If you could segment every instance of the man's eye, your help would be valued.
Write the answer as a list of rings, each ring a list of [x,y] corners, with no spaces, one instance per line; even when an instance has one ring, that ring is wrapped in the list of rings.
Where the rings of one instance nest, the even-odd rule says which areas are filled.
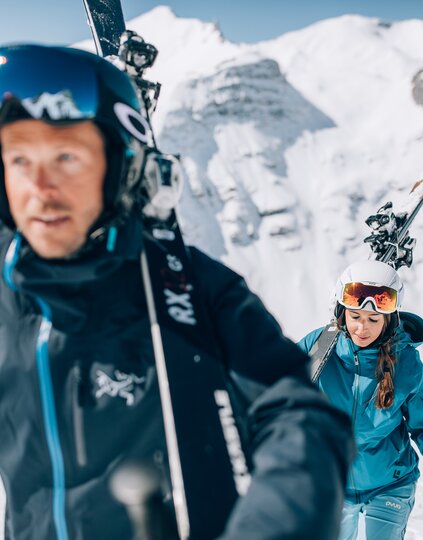
[[[75,155],[70,153],[63,153],[59,155],[58,159],[61,161],[67,162],[72,161],[76,159]]]
[[[16,156],[12,158],[12,164],[17,165],[23,165],[27,163],[27,159],[22,156]]]

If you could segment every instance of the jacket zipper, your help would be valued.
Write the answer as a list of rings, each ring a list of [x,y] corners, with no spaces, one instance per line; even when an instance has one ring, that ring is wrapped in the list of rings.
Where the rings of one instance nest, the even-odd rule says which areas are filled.
[[[83,409],[80,405],[81,372],[81,367],[77,365],[73,368],[74,376],[74,382],[72,392],[73,425],[75,444],[75,448],[78,466],[85,467],[87,463],[87,457],[84,430],[84,426]]]
[[[355,426],[358,403],[359,385],[360,366],[357,352],[354,352],[354,363],[355,367],[354,386],[353,396],[352,417],[351,416],[353,428]],[[355,493],[356,500],[359,504],[359,499],[354,478],[351,466],[350,470],[350,474],[351,482],[353,489]]]
[[[55,409],[53,387],[49,363],[48,348],[48,343],[52,327],[51,311],[47,303],[36,297],[41,312],[42,318],[36,344],[36,363],[40,388],[41,400],[45,432],[52,466],[53,478],[53,519],[58,540],[68,540],[65,512],[65,480],[63,456],[60,443],[56,413]],[[11,275],[18,260],[21,238],[21,234],[16,234],[7,251],[3,271],[6,284],[13,290],[18,291]]]
[[[358,402],[357,404],[358,399],[359,385],[359,378],[360,372],[359,368],[360,366],[358,356],[356,352],[354,354],[355,373],[354,390],[353,400],[352,417],[352,421],[353,425],[355,424]]]

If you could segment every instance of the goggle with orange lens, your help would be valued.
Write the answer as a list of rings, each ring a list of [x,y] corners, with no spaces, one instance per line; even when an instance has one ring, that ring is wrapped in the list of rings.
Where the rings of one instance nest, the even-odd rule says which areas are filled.
[[[350,309],[361,309],[369,300],[373,305],[376,311],[385,314],[393,313],[397,308],[397,292],[395,289],[385,286],[372,285],[359,282],[352,282],[345,284],[343,290],[341,304]]]

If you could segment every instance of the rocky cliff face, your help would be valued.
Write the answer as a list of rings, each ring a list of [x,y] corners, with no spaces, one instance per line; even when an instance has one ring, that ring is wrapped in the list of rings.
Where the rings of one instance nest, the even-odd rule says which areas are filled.
[[[185,81],[176,88],[171,110],[166,116],[160,139],[161,147],[166,150],[178,150],[182,155],[187,184],[181,206],[181,217],[188,240],[203,245],[217,257],[225,254],[225,241],[243,246],[257,241],[262,234],[278,237],[285,249],[297,249],[301,247],[301,229],[298,222],[303,212],[287,173],[285,152],[305,130],[313,131],[332,126],[331,120],[310,103],[287,82],[274,60],[253,54],[248,54],[235,60],[229,60],[218,65],[214,74]],[[220,229],[210,236],[210,223],[217,220]],[[210,220],[204,219],[205,213],[210,214]]]

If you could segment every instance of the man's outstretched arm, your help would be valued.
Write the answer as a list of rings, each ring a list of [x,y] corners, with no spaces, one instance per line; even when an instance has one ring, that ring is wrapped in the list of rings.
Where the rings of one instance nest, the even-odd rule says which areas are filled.
[[[252,459],[253,463],[252,480],[248,493],[240,499],[232,513],[222,540],[336,540],[338,536],[347,469],[354,456],[354,449],[349,420],[343,413],[335,410],[321,393],[298,378],[286,377],[265,391],[253,404],[249,412],[249,436],[252,448]]]
[[[192,253],[199,283],[221,355],[232,379],[238,420],[252,463],[252,481],[248,493],[238,501],[229,521],[223,539],[228,540],[336,540],[338,531],[347,470],[353,458],[354,446],[349,418],[333,407],[317,387],[309,381],[309,357],[297,346],[283,335],[281,328],[257,296],[250,291],[241,277],[218,262],[210,259],[195,249]]]

